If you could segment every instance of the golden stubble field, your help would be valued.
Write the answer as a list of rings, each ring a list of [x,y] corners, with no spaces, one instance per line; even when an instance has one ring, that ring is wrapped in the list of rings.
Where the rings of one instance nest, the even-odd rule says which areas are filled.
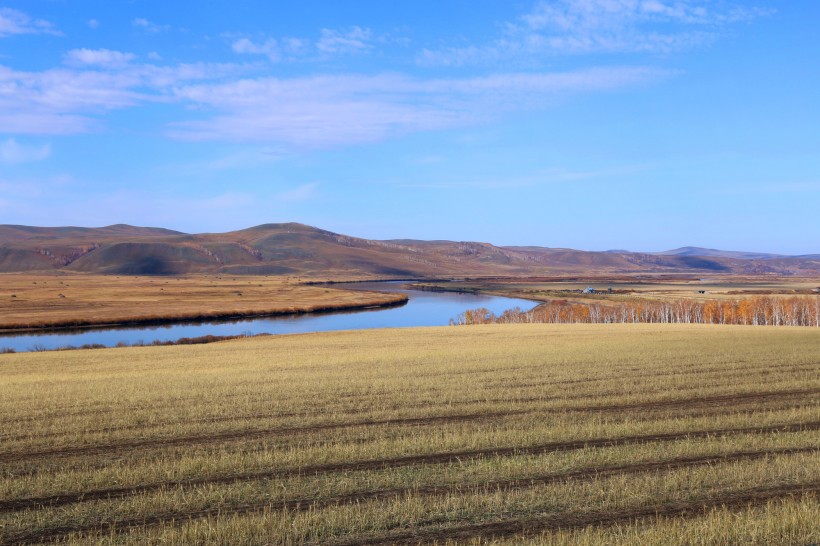
[[[395,303],[406,299],[404,295],[359,291],[353,291],[301,284],[297,278],[239,276],[139,277],[75,274],[0,274],[0,330],[63,326],[79,326],[189,319],[193,320],[340,309]]]
[[[204,346],[156,347],[0,355],[0,544],[39,542],[173,544],[491,544],[809,544],[820,539],[820,328],[649,325],[490,325],[454,328],[395,329],[282,336],[223,342]]]

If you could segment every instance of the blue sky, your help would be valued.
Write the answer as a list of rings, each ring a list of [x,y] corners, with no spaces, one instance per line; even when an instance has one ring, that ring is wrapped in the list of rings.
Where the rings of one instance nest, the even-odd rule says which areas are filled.
[[[269,222],[297,221],[360,237],[446,239],[587,249],[661,250],[687,245],[800,254],[820,252],[820,40],[816,32],[820,3],[812,1],[738,0],[556,0],[499,2],[494,0],[273,2],[257,0],[193,2],[54,0],[0,0],[0,223],[101,226],[116,223],[159,226],[191,232],[226,231]]]

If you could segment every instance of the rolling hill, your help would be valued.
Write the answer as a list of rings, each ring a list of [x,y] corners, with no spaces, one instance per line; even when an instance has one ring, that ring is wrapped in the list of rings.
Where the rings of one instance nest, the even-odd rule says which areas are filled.
[[[329,276],[340,275],[416,278],[423,277],[486,276],[584,275],[703,273],[801,275],[814,276],[820,274],[820,255],[792,257],[768,254],[720,251],[690,247],[659,253],[644,253],[621,251],[593,252],[568,249],[521,246],[500,247],[480,242],[397,240],[371,240],[344,235],[297,223],[263,224],[243,230],[224,233],[189,234],[160,228],[138,227],[119,224],[100,228],[0,225],[0,272],[49,271],[59,270],[118,275],[172,275],[202,273]]]

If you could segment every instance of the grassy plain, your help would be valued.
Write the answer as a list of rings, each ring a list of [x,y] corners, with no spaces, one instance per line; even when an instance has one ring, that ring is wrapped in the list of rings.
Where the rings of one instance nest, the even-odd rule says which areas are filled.
[[[404,300],[404,295],[340,290],[323,287],[302,285],[297,279],[261,276],[130,277],[59,273],[50,275],[40,274],[0,274],[0,330],[63,326],[96,325],[148,322],[152,321],[232,317],[314,311],[388,304]]]
[[[731,299],[736,300],[746,297],[771,296],[820,295],[820,278],[714,275],[702,278],[689,276],[663,276],[638,275],[634,276],[591,277],[579,279],[557,277],[550,279],[527,278],[507,279],[491,279],[448,282],[426,282],[417,284],[437,289],[476,292],[542,301],[565,300],[572,303],[609,302],[615,303],[639,299],[658,300],[676,300],[685,299],[699,301]],[[580,294],[585,288],[594,288],[595,294]]]
[[[0,544],[56,540],[68,543],[219,544],[414,544],[418,543],[513,544],[808,544],[820,541],[820,329],[683,325],[547,325],[541,324],[337,332],[228,341],[204,346],[122,348],[86,352],[0,354]]]

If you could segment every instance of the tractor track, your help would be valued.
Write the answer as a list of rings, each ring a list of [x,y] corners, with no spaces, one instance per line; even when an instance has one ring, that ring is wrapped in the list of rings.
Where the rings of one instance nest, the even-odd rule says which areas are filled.
[[[540,409],[446,415],[423,417],[370,420],[312,425],[300,427],[281,427],[207,433],[167,438],[145,439],[115,443],[65,447],[48,449],[0,453],[0,462],[38,460],[43,458],[115,454],[138,449],[147,449],[209,444],[240,440],[251,440],[288,435],[357,427],[394,425],[403,426],[423,426],[441,423],[456,423],[537,414],[576,412],[602,412],[606,413],[632,410],[651,411],[669,409],[682,409],[721,406],[733,403],[785,398],[820,393],[820,388],[765,392],[758,392],[690,398],[590,406],[574,406]]]
[[[282,501],[254,503],[230,507],[219,507],[186,512],[168,512],[145,517],[87,525],[59,526],[34,532],[5,536],[6,544],[50,541],[61,538],[73,533],[86,533],[104,529],[109,532],[123,533],[137,527],[152,527],[171,522],[182,524],[193,520],[218,516],[223,517],[238,516],[283,510],[292,512],[365,502],[401,498],[408,495],[437,496],[455,493],[503,490],[510,491],[558,483],[570,480],[590,480],[655,471],[667,471],[676,469],[754,460],[783,455],[820,452],[819,447],[770,450],[748,450],[716,455],[681,457],[666,461],[649,462],[582,469],[515,479],[492,480],[475,484],[461,484],[408,488],[390,488],[355,492],[316,499],[307,498]],[[490,528],[494,534],[497,521],[436,531],[449,533],[456,532],[456,536],[446,536],[442,539],[464,538],[463,533],[483,532]],[[414,533],[411,538],[400,535],[349,544],[374,544],[413,543],[419,533]],[[820,482],[812,484],[796,486],[802,491],[820,491]],[[63,506],[72,502],[58,502],[56,497],[50,507]],[[765,491],[793,490],[794,486]],[[518,520],[522,522],[547,520]],[[109,496],[104,498],[121,498]]]
[[[776,371],[782,368],[798,372],[818,370],[818,366],[809,366],[795,367],[791,365],[774,366],[768,365],[728,370],[720,368],[710,368],[705,371],[700,370],[648,373],[632,376],[623,374],[566,380],[544,380],[525,382],[494,383],[494,386],[504,386],[510,388],[527,388],[556,385],[557,386],[601,382],[626,381],[637,378],[641,379],[672,376],[683,376],[703,374],[718,375],[723,379],[727,379],[727,372],[738,372],[744,379],[748,379],[747,371]],[[66,408],[55,409],[33,416],[28,416],[23,419],[0,419],[1,425],[29,422],[40,422],[51,419],[62,419],[86,416],[91,417],[117,411],[122,411],[121,407],[106,406],[73,410],[73,405],[71,411]],[[128,410],[163,409],[178,407],[190,399],[182,396],[171,403],[157,404],[148,404],[129,406]],[[287,412],[274,415],[276,416],[316,415],[323,411],[310,411],[303,412]],[[244,393],[230,393],[221,396],[228,397],[244,396]],[[465,404],[473,402],[456,400],[452,404]],[[582,395],[578,398],[590,397],[595,395]],[[192,398],[189,400],[200,400],[200,398]],[[425,403],[425,408],[430,405]]]
[[[601,448],[643,443],[666,442],[679,440],[741,434],[762,434],[774,432],[787,433],[820,430],[820,422],[762,427],[749,427],[730,429],[713,429],[676,433],[582,440],[563,442],[552,442],[540,445],[456,451],[337,463],[310,465],[301,467],[256,471],[227,475],[167,481],[128,487],[98,489],[70,494],[46,496],[12,500],[0,501],[0,512],[10,512],[45,506],[56,506],[103,499],[123,498],[149,492],[180,487],[190,487],[302,476],[328,474],[338,472],[373,471],[428,464],[445,464],[488,457],[503,457],[527,455],[536,455],[589,448]]]
[[[83,429],[82,434],[98,434],[134,430],[147,430],[160,427],[200,424],[204,425],[228,422],[243,422],[282,418],[303,417],[330,414],[327,410],[317,411],[287,412],[264,412],[234,415],[221,415],[189,419],[171,422],[112,426],[99,429]],[[437,405],[432,401],[419,403],[395,405],[388,407],[380,407],[381,411],[425,408],[429,409],[448,408],[452,409],[465,406],[484,406],[488,404],[502,404],[517,405],[594,399],[623,394],[618,391],[608,391],[603,393],[571,395],[559,397],[545,395],[504,398],[477,398],[453,401]],[[630,406],[623,404],[614,405],[598,405],[528,408],[520,410],[522,415],[528,413],[570,411],[604,411],[631,410]],[[64,430],[33,435],[29,434],[0,435],[1,441],[18,441],[75,436],[78,431]],[[767,393],[745,393],[741,394],[714,395],[714,397],[729,396],[731,401],[744,402],[739,397],[748,394],[752,396],[747,402],[754,402]],[[807,390],[773,392],[774,396],[790,397],[799,395],[820,393],[820,388],[815,391]],[[369,412],[365,409],[342,408],[335,413],[351,416]],[[506,409],[507,414],[516,415],[517,409]],[[413,419],[416,417],[396,417],[396,419]],[[636,404],[651,404],[654,402],[639,402]],[[645,392],[641,394],[654,394],[654,392]],[[688,399],[678,399],[683,402]],[[317,427],[325,425],[321,423]]]
[[[401,532],[375,537],[336,542],[336,546],[368,546],[420,544],[477,538],[499,538],[513,536],[531,536],[550,531],[580,529],[591,525],[608,526],[652,517],[694,517],[714,508],[742,509],[761,505],[775,499],[792,498],[820,492],[820,481],[805,484],[787,485],[754,488],[688,502],[673,502],[645,507],[608,511],[563,514],[538,518],[516,518],[435,529]]]

